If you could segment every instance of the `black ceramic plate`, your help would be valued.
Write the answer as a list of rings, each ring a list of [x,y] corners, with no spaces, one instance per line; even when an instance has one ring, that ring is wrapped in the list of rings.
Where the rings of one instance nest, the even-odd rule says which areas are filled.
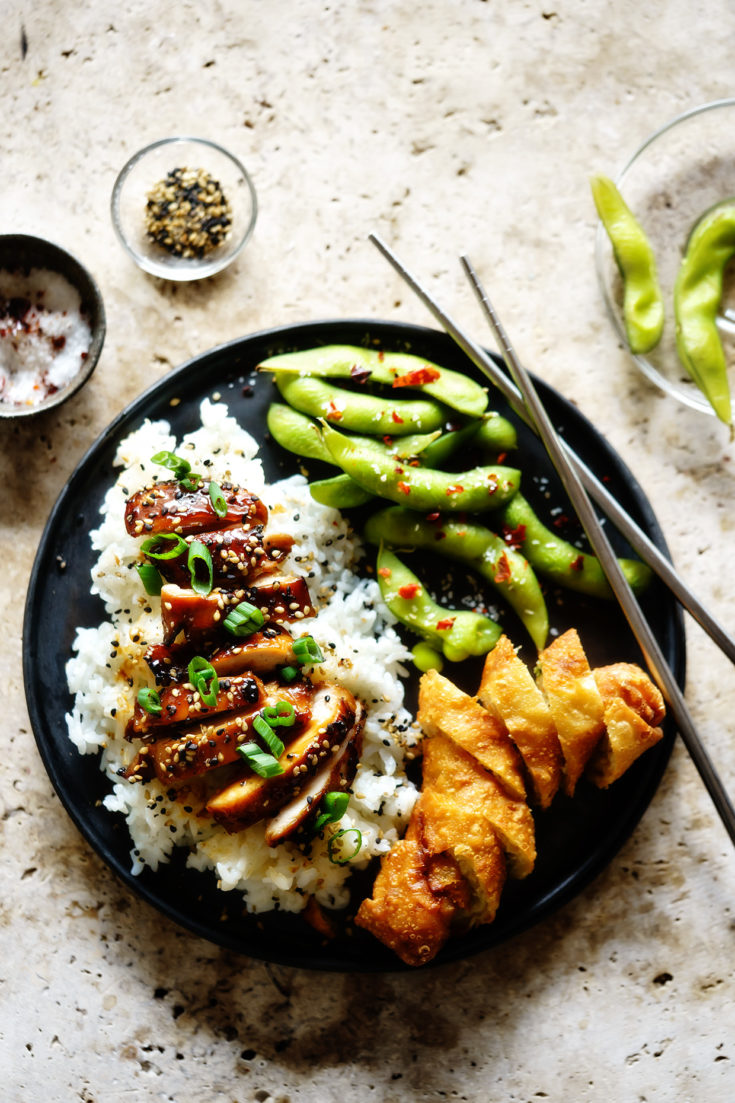
[[[272,480],[295,469],[295,460],[265,436],[265,412],[274,392],[269,376],[254,376],[254,365],[273,353],[331,343],[376,344],[388,350],[410,351],[460,371],[473,371],[450,338],[432,330],[395,323],[354,320],[321,322],[281,328],[240,339],[198,356],[157,383],[118,416],[78,465],[53,510],[40,543],[30,583],[25,614],[23,661],[28,706],[39,750],[56,791],[81,832],[111,868],[136,893],[188,929],[209,940],[263,960],[326,970],[387,971],[402,968],[392,953],[351,923],[328,945],[300,917],[276,912],[254,917],[243,912],[239,893],[218,893],[214,876],[187,869],[183,852],[155,873],[148,870],[136,878],[130,874],[130,840],[123,818],[99,807],[108,785],[94,755],[80,756],[67,737],[65,717],[71,706],[64,671],[77,626],[96,626],[105,616],[100,600],[90,594],[90,572],[94,558],[87,533],[97,525],[104,492],[116,476],[112,464],[118,443],[146,417],[169,419],[177,436],[198,427],[200,399],[218,391],[244,426],[261,442],[266,475]],[[537,815],[538,864],[529,879],[508,884],[496,921],[450,942],[436,960],[443,963],[491,947],[535,923],[576,894],[618,852],[649,803],[666,767],[674,734],[670,727],[664,739],[605,793],[581,783],[573,801],[559,796],[549,811]],[[542,396],[559,431],[660,548],[666,550],[654,514],[629,470],[583,417],[555,392],[539,383]],[[621,660],[641,661],[638,651],[617,606],[551,590],[547,595],[553,629],[578,628],[592,665]],[[666,589],[656,581],[645,598],[644,611],[680,684],[684,676],[684,637],[678,608]],[[525,494],[544,509],[565,508],[565,498],[541,445],[523,425],[519,426]],[[526,637],[511,611],[500,611],[505,629],[517,644]],[[452,668],[452,676],[475,688],[480,668]],[[370,885],[370,878],[355,876],[352,911]],[[507,414],[504,402],[492,394],[491,406]],[[619,554],[630,553],[624,543],[618,541]],[[532,662],[535,655],[525,646],[525,657]],[[415,699],[414,678],[407,699]]]

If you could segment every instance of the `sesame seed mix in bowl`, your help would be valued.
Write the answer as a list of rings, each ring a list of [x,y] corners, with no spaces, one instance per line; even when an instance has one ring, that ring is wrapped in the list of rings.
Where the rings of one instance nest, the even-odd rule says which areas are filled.
[[[301,911],[312,898],[326,907],[345,907],[350,873],[389,851],[402,832],[418,794],[405,769],[419,735],[403,702],[402,674],[411,656],[393,628],[375,581],[357,575],[361,546],[339,511],[315,503],[301,474],[267,486],[255,441],[229,414],[224,403],[202,401],[201,427],[177,441],[166,421],[146,422],[121,443],[115,461],[121,472],[105,496],[100,525],[90,536],[97,556],[90,585],[103,602],[107,617],[96,627],[78,629],[66,677],[75,704],[67,718],[69,736],[81,754],[97,754],[111,785],[104,807],[125,817],[131,837],[131,869],[137,873],[167,861],[176,846],[188,849],[188,866],[213,872],[221,889],[242,894],[248,911]],[[224,721],[219,714],[207,725],[211,686],[197,680],[196,663],[216,666],[226,648],[207,645],[205,657],[183,650],[190,667],[177,679],[173,673],[180,637],[173,638],[168,607],[185,592],[172,578],[171,558],[153,559],[163,574],[163,597],[147,592],[140,570],[150,529],[126,523],[133,501],[146,503],[163,494],[170,476],[160,462],[162,454],[184,460],[204,495],[208,489],[216,510],[218,490],[230,504],[244,490],[266,517],[261,544],[270,550],[279,573],[259,577],[263,596],[276,578],[294,577],[293,598],[304,592],[308,597],[266,606],[264,630],[234,639],[237,646],[269,634],[292,645],[298,658],[275,667],[232,674],[222,658],[217,692],[228,694]],[[203,543],[211,547],[215,573],[226,573],[232,556],[223,545],[227,516],[219,532],[195,535],[177,559],[192,562],[192,586],[201,583],[196,560]],[[212,622],[241,623],[252,591],[215,586],[208,597],[220,595]],[[327,716],[337,700],[348,703],[348,719],[319,729],[320,740],[301,761],[294,749],[321,707]],[[246,763],[292,757],[298,763],[281,775],[260,777]],[[165,713],[177,709],[181,692],[190,704],[184,722],[169,739]],[[260,725],[250,704],[237,710],[234,694],[244,687],[258,697]],[[151,654],[166,647],[167,677],[153,679]],[[198,774],[192,766],[208,742],[222,749]],[[242,790],[253,789],[260,814],[242,813]],[[308,815],[287,817],[294,793],[309,804]],[[321,825],[312,813],[333,807],[343,814]],[[156,547],[168,549],[182,539],[172,528]],[[273,735],[286,746],[280,758],[272,746]],[[222,733],[232,721],[233,743]],[[262,730],[267,742],[252,752]],[[316,784],[332,768],[331,783]],[[255,526],[247,547],[256,550]],[[324,799],[335,788],[342,800]],[[286,780],[294,790],[284,802]],[[263,726],[263,715],[276,727]]]

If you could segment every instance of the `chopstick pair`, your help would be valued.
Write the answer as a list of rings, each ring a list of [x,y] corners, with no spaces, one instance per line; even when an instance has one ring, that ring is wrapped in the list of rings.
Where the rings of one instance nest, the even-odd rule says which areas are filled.
[[[463,256],[461,262],[478,298],[513,381],[509,381],[485,352],[465,335],[453,321],[434,301],[377,235],[371,234],[370,239],[417,294],[468,356],[502,392],[514,410],[540,437],[575,509],[583,528],[644,656],[645,660],[673,715],[685,745],[731,840],[735,844],[735,810],[697,732],[682,693],[620,567],[588,494],[592,495],[610,519],[729,658],[735,662],[735,643],[688,589],[665,558],[556,432],[531,379],[516,353],[468,258]]]

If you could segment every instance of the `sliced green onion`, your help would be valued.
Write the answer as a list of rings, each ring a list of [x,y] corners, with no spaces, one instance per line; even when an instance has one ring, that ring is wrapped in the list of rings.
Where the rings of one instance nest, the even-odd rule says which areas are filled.
[[[161,715],[162,711],[162,706],[159,694],[156,690],[147,687],[143,687],[138,692],[137,697],[137,701],[145,711],[152,715]]]
[[[194,491],[198,489],[199,485],[203,478],[199,473],[190,472],[184,477],[179,479],[180,484],[186,491]]]
[[[263,739],[274,756],[278,759],[283,753],[285,748],[283,743],[275,733],[270,725],[264,717],[261,711],[254,719],[252,724],[253,728]]]
[[[295,708],[289,701],[281,700],[274,705],[265,706],[260,713],[271,727],[285,726],[288,727],[293,726],[295,719]]]
[[[262,751],[256,743],[246,743],[237,748],[239,752],[256,774],[264,778],[274,777],[284,773],[284,768],[273,756]]]
[[[151,457],[152,462],[163,466],[172,471],[176,479],[180,481],[187,476],[191,469],[190,463],[185,459],[170,451],[163,450],[157,453]]]
[[[187,565],[191,578],[191,585],[193,590],[202,595],[209,594],[213,586],[213,565],[210,551],[201,541],[195,540],[189,544]],[[203,563],[206,574],[202,577],[198,570],[198,563]]]
[[[314,832],[317,833],[325,826],[330,823],[338,822],[342,817],[347,808],[349,801],[349,794],[344,792],[336,791],[325,793],[321,806],[324,810],[317,818],[314,825]]]
[[[293,682],[299,675],[298,669],[293,666],[289,665],[283,667],[280,672],[281,678],[287,683]]]
[[[173,533],[168,534],[164,533],[160,533],[144,540],[141,546],[141,550],[151,559],[168,560],[176,558],[188,549],[189,545],[179,534]],[[162,547],[161,541],[171,542],[172,546],[166,551],[158,550],[160,551],[153,550],[158,547]]]
[[[217,483],[213,481],[209,485],[209,496],[216,514],[221,518],[226,517],[228,509],[227,504],[221,489]]]
[[[334,864],[342,865],[346,864],[354,858],[359,852],[362,846],[362,834],[360,830],[356,828],[346,828],[333,833],[329,839],[327,845],[327,851],[329,860]],[[357,835],[356,846],[352,853],[346,856],[334,856],[335,845],[338,840],[351,833]]]
[[[163,581],[157,569],[150,563],[143,563],[136,566],[137,571],[147,594],[153,596],[160,595]]]
[[[265,622],[265,618],[260,609],[248,602],[242,602],[229,612],[223,623],[224,628],[232,634],[239,637],[249,636],[259,629]]]
[[[219,685],[218,676],[211,664],[205,657],[195,656],[188,665],[188,679],[198,693],[203,703],[211,708],[216,704]]]
[[[311,635],[307,635],[294,641],[293,645],[293,649],[295,657],[300,664],[320,663],[324,661],[324,657],[318,645]]]

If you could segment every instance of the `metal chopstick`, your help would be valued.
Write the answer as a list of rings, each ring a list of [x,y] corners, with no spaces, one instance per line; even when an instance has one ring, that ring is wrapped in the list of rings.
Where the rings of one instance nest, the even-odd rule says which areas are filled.
[[[670,562],[628,515],[604,486],[566,443],[562,441],[562,447],[585,488],[624,537],[666,585],[682,605],[729,659],[735,664],[735,641],[686,585]],[[435,301],[377,234],[370,234],[369,238],[421,300],[473,363],[487,376],[502,393],[514,411],[536,432],[536,428],[525,407],[519,390],[504,374],[489,355],[467,335]]]
[[[648,666],[671,710],[688,751],[731,839],[735,844],[735,810],[697,733],[682,694],[673,675],[618,563],[617,559],[581,481],[569,459],[529,376],[516,354],[497,315],[467,257],[461,257],[462,264],[477,294],[505,362],[533,420],[596,555],[642,651]]]

